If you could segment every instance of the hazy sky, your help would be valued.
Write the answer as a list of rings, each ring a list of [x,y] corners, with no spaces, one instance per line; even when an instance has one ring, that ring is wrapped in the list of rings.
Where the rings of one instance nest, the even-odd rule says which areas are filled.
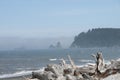
[[[120,26],[120,0],[0,0],[0,37],[8,36],[7,37],[11,36],[26,37],[51,37],[70,36],[74,36],[81,32],[81,31],[85,31],[94,27],[115,27],[119,28]]]

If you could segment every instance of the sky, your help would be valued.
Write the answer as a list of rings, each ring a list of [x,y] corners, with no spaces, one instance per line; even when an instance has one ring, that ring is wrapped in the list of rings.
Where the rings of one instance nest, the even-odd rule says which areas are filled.
[[[81,32],[86,31],[93,28],[120,28],[120,0],[0,0],[0,50],[10,49],[14,49],[24,47],[30,49],[37,49],[48,48],[50,44],[56,45],[56,44],[59,40],[64,48],[68,48],[71,44],[73,41],[75,36],[79,34]]]
[[[83,31],[87,31],[88,29],[97,28],[112,28],[120,28],[120,0],[0,0],[0,37],[16,37],[14,36],[21,37],[63,37],[67,37],[74,36]]]

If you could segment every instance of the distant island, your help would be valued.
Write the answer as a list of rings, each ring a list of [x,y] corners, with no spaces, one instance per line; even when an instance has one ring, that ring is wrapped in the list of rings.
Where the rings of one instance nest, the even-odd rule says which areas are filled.
[[[97,29],[93,29],[86,31],[88,32],[84,32],[80,33],[77,37],[76,35],[73,42],[71,45],[72,49],[74,47],[80,48],[79,47],[83,48],[87,47],[85,48],[92,47],[120,47],[120,28],[95,28]]]

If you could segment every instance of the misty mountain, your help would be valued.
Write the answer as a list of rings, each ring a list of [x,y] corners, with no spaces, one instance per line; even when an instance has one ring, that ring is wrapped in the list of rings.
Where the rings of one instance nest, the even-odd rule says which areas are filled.
[[[79,35],[75,37],[73,42],[71,46],[72,47],[109,47],[120,46],[120,29],[118,28],[95,28],[97,29],[88,30],[87,32],[83,32],[79,34]]]

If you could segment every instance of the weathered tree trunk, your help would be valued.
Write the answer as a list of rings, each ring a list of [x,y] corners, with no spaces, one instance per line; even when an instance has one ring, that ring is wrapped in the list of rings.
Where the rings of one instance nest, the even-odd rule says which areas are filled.
[[[73,60],[71,58],[69,54],[68,57],[68,58],[71,64],[71,67],[74,69],[76,69],[76,65],[75,65]]]
[[[94,54],[93,57],[95,57],[96,63],[96,67],[95,74],[99,74],[105,71],[105,65],[103,57],[101,52],[98,52],[96,56]]]

